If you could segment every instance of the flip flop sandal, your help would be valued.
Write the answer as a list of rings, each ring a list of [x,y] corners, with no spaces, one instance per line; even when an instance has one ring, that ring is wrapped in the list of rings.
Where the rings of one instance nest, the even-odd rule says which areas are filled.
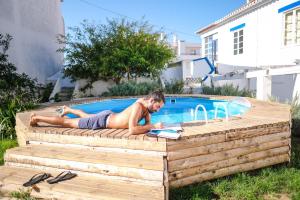
[[[47,173],[39,173],[35,175],[34,175],[31,179],[23,184],[24,187],[27,187],[32,186],[36,184],[49,178],[50,177],[52,177],[52,175]]]
[[[48,183],[51,184],[57,183],[63,181],[71,179],[77,176],[78,175],[69,171],[65,171],[61,173],[54,178],[47,180]]]

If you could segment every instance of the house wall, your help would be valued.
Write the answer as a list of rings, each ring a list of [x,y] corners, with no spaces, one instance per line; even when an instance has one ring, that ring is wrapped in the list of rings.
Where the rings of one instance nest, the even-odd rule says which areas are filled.
[[[10,61],[17,67],[18,72],[23,72],[29,75],[30,77],[35,78],[41,83],[45,83],[47,77],[48,77],[59,71],[63,65],[63,53],[56,52],[59,47],[56,38],[57,34],[64,34],[64,23],[60,8],[61,0],[25,0],[27,1],[19,0],[0,0],[0,33],[3,34],[9,33],[13,38],[8,52]]]
[[[278,13],[278,9],[290,4],[299,1],[297,0],[275,0],[270,3],[258,9],[249,12],[230,21],[215,29],[201,35],[203,44],[205,37],[215,34],[215,36],[218,40],[218,58],[217,63],[236,66],[241,66],[256,67],[277,65],[275,66],[295,65],[294,61],[300,58],[300,45],[294,45],[284,46],[284,13]],[[300,90],[300,85],[296,85],[298,76],[296,74],[292,75],[272,76],[271,81],[271,95],[282,102],[287,100],[291,101],[296,92]],[[244,53],[239,55],[233,55],[233,32],[229,31],[232,28],[244,23],[245,23],[244,32]],[[247,79],[243,80],[234,80],[234,84],[244,87]],[[225,81],[217,83],[220,84]]]
[[[278,65],[287,65],[294,64],[295,59],[300,59],[300,45],[284,46],[283,42],[284,18],[284,13],[278,13],[278,9],[297,1],[295,0],[277,0],[267,5],[229,22],[215,29],[201,35],[202,42],[204,45],[204,38],[215,33],[218,40],[218,59],[217,63],[222,63],[230,65],[253,66]],[[232,28],[245,22],[244,33],[244,53],[239,55],[233,55],[233,32],[229,31]]]

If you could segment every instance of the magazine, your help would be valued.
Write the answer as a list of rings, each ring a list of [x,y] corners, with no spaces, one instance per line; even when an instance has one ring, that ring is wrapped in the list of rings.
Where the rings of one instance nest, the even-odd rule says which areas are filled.
[[[183,130],[180,124],[164,124],[164,128],[160,129],[151,129],[146,135],[154,137],[153,136],[166,138],[173,139],[178,139],[181,135],[181,133]]]

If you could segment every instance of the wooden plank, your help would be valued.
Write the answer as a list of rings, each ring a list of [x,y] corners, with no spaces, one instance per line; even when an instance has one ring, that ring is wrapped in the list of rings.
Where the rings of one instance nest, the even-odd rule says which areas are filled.
[[[187,177],[173,181],[170,181],[170,187],[183,187],[183,186],[195,183],[213,179],[233,174],[237,173],[256,169],[281,163],[286,162],[290,159],[288,154],[285,154],[281,155],[267,158],[260,160],[243,164],[241,164],[220,169],[192,176]]]
[[[145,134],[144,139],[145,140],[149,141],[156,142],[158,141],[158,137],[149,137],[149,136]]]
[[[228,141],[245,138],[248,137],[253,137],[267,134],[281,132],[287,131],[291,128],[288,126],[270,126],[272,127],[267,127],[255,129],[248,129],[244,131],[238,131],[230,132],[226,134],[226,141]]]
[[[167,146],[167,150],[169,151],[173,151],[181,149],[190,148],[196,146],[206,145],[210,144],[214,144],[222,142],[225,142],[225,138],[226,138],[225,134],[221,135],[219,135],[200,137],[202,136],[189,139],[182,139],[184,138],[174,141],[169,141],[168,139]]]
[[[111,134],[110,133],[109,137],[114,138],[115,138],[115,136],[122,132],[123,132],[124,129],[119,129],[117,130]]]
[[[26,136],[28,141],[47,142],[51,143],[70,144],[84,145],[98,147],[114,147],[130,149],[143,150],[150,150],[154,151],[165,152],[166,150],[166,144],[157,142],[154,143],[150,141],[143,141],[127,138],[129,139],[119,139],[115,138],[115,139],[95,137],[87,137],[77,136],[69,135],[71,136],[52,134],[42,134],[30,132]]]
[[[197,166],[192,168],[171,172],[169,175],[169,180],[172,181],[191,176],[211,171],[214,171],[219,169],[236,165],[251,162],[262,159],[270,157],[279,155],[286,154],[290,151],[288,146],[283,146],[285,147],[281,147],[262,151],[252,153],[228,159],[215,162],[208,164],[210,165],[205,165]]]
[[[135,139],[136,140],[140,140],[141,141],[142,140],[143,141],[145,136],[147,135],[143,134],[138,134]]]
[[[95,133],[95,137],[101,137],[101,134],[106,133],[104,132],[109,131],[109,129],[101,129],[97,130],[97,132]]]
[[[38,159],[47,158],[56,160],[58,162],[59,160],[66,161],[71,161],[85,163],[102,164],[113,165],[117,166],[139,168],[143,169],[156,170],[163,171],[163,161],[162,156],[155,156],[144,154],[140,154],[109,152],[101,152],[97,151],[89,150],[82,151],[81,149],[57,148],[54,146],[45,146],[47,145],[40,146],[36,146],[32,146],[15,148],[9,150],[6,155],[6,159],[13,158],[18,158],[23,159],[24,155],[25,156],[37,157]]]
[[[56,130],[56,134],[62,134],[67,131],[71,130],[71,128],[59,128]]]
[[[81,136],[90,137],[96,137],[94,136],[97,131],[98,130],[90,130],[90,129],[86,131],[81,133]]]
[[[116,138],[123,138],[123,136],[129,133],[129,130],[127,129],[122,129],[122,131],[113,137]]]
[[[102,134],[101,133],[101,138],[109,138],[109,134],[117,130],[118,129],[108,129],[107,131]]]
[[[131,137],[132,135],[129,131],[128,129],[128,132],[126,134],[122,135],[122,138],[125,139],[130,139],[130,135]]]
[[[210,163],[235,157],[259,151],[261,151],[278,147],[288,146],[289,141],[285,139],[286,140],[281,140],[263,143],[256,145],[252,145],[250,146],[233,149],[220,152],[212,153],[210,154],[197,156],[183,159],[171,161],[169,163],[169,172],[172,172],[178,170],[185,169],[202,165],[206,165]]]
[[[79,176],[75,178],[61,183],[60,184],[50,185],[44,182],[38,184],[40,191],[43,195],[39,197],[47,198],[51,197],[59,198],[61,194],[68,195],[62,197],[69,197],[66,199],[73,199],[77,198],[84,199],[106,199],[110,200],[123,199],[131,200],[136,198],[145,200],[156,199],[163,199],[164,193],[163,187],[147,186],[129,182],[103,180],[98,178],[90,178]],[[3,183],[1,190],[5,187],[7,189],[13,189],[8,186],[14,186],[14,190],[22,185],[22,183],[26,181],[33,175],[41,171],[33,170],[22,169],[23,174],[16,172],[18,168],[13,169],[16,171],[11,170],[7,170],[3,167],[1,167],[1,171],[5,173],[13,173],[13,175],[0,181]],[[148,195],[144,195],[148,193],[153,193],[150,198]],[[128,191],[128,187],[132,189]],[[57,175],[54,172],[53,175]],[[34,193],[31,194],[35,195]]]
[[[163,176],[163,183],[165,191],[165,198],[164,198],[165,200],[169,200],[169,179],[168,166],[168,162],[166,157],[164,157],[163,160],[164,165]]]
[[[176,150],[168,152],[168,160],[171,161],[186,158],[202,155],[213,153],[226,150],[255,145],[262,143],[274,141],[282,139],[286,139],[290,137],[290,132],[280,132],[282,133],[277,133],[259,136],[258,137],[248,138],[237,140],[224,142],[220,143],[201,146],[183,149]]]

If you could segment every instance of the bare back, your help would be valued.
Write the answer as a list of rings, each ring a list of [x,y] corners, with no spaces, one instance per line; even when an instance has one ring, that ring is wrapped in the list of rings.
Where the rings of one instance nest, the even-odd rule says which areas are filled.
[[[132,125],[137,125],[140,120],[144,118],[146,119],[146,123],[150,121],[150,115],[147,109],[142,103],[137,101],[133,104],[120,113],[115,113],[111,114],[109,120],[108,124],[108,128],[120,129],[124,129],[128,128],[130,123],[134,124]]]

